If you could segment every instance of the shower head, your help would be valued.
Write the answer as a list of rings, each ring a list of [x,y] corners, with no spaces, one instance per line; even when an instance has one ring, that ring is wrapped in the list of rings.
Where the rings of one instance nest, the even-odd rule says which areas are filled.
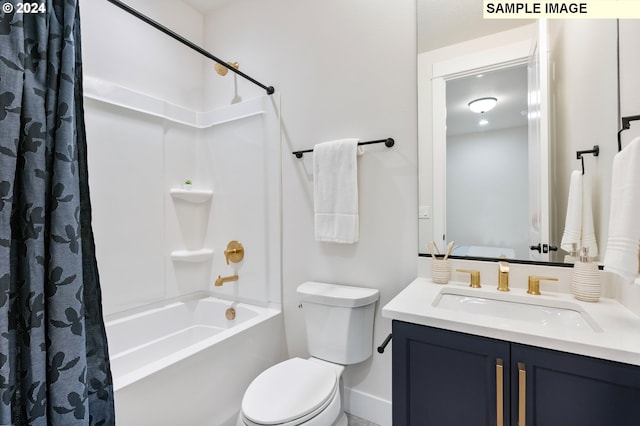
[[[228,72],[228,68],[221,64],[217,63],[214,66],[215,72],[221,76],[225,76]],[[236,68],[234,69],[239,69],[239,63],[237,62],[231,62],[229,61],[226,63],[230,66]]]

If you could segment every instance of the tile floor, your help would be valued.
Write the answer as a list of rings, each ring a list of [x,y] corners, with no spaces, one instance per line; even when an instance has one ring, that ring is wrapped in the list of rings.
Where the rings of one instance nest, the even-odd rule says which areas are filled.
[[[347,413],[348,425],[349,426],[378,426],[376,424],[364,419],[352,415]]]

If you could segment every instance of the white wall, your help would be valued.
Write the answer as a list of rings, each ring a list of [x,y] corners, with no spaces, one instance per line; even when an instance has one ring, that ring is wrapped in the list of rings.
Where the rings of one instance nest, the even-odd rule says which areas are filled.
[[[416,276],[415,251],[417,238],[416,209],[416,69],[415,0],[384,2],[328,0],[324,2],[284,0],[270,1],[248,0],[231,4],[206,18],[206,47],[227,60],[237,60],[245,72],[266,84],[273,85],[282,96],[283,174],[283,304],[289,352],[291,356],[307,356],[302,312],[298,307],[297,286],[308,279],[378,288],[381,294],[375,328],[375,341],[378,345],[390,331],[390,322],[379,315],[380,309]],[[368,147],[365,155],[359,159],[360,219],[360,241],[352,245],[319,243],[314,240],[313,219],[312,155],[297,160],[290,151],[311,148],[318,142],[348,136],[369,140],[394,137],[397,145],[390,149],[380,146]],[[349,402],[351,411],[381,424],[390,424],[391,374],[391,349],[381,355],[375,353],[369,361],[347,368],[344,385],[357,390]],[[214,105],[228,103],[234,96],[233,76],[213,77],[208,80]],[[238,80],[239,96],[246,98],[262,91]],[[357,398],[365,393],[373,396],[371,406],[359,408]]]
[[[529,224],[528,131],[526,126],[453,136],[447,137],[447,183],[446,187],[447,213],[447,239],[470,245],[493,247],[512,248],[518,258],[528,258]]]
[[[550,202],[550,210],[554,216],[551,221],[551,241],[559,245],[564,230],[570,177],[572,171],[581,169],[580,161],[576,159],[576,151],[592,149],[595,144],[600,146],[600,156],[584,155],[585,181],[591,185],[595,229],[602,261],[608,229],[610,182],[613,157],[617,151],[616,133],[618,129],[617,46],[616,20],[550,20],[549,24],[550,62],[552,69],[550,84],[552,124],[551,129],[551,157],[555,162],[550,180],[553,196]]]
[[[621,116],[629,116],[640,115],[640,98],[638,94],[640,91],[640,79],[638,79],[638,71],[640,68],[640,53],[637,48],[637,40],[640,39],[640,24],[638,20],[622,19],[619,21],[620,37],[620,78],[621,84],[620,103]],[[640,135],[640,122],[633,121],[630,129],[623,132],[623,146],[627,146],[625,143]]]

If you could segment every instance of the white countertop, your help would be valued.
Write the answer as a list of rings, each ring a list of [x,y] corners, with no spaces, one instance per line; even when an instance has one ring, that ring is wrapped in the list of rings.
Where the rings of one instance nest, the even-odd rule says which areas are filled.
[[[500,292],[493,286],[486,285],[479,289],[470,289],[468,283],[452,282],[446,285],[436,284],[425,278],[417,278],[388,303],[382,310],[382,316],[391,319],[535,346],[626,363],[640,366],[640,318],[614,299],[601,298],[598,302],[583,302],[575,299],[572,294],[545,292],[538,296],[528,295],[524,289],[513,288],[508,293]],[[522,301],[530,300],[534,303],[564,304],[569,303],[576,305],[599,326],[598,330],[587,328],[571,330],[507,318],[499,318],[491,315],[466,313],[433,306],[443,290],[448,291],[458,289],[468,295],[487,298],[513,298]]]

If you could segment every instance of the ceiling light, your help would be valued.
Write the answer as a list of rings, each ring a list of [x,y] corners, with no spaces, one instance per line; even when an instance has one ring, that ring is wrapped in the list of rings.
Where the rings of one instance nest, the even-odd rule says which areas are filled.
[[[482,97],[484,98],[479,98],[472,101],[467,104],[470,110],[476,113],[483,113],[488,111],[495,107],[497,100],[495,97]]]
[[[488,124],[489,123],[488,120],[484,119],[483,119],[481,120],[480,120],[478,124],[481,126],[484,126]]]

